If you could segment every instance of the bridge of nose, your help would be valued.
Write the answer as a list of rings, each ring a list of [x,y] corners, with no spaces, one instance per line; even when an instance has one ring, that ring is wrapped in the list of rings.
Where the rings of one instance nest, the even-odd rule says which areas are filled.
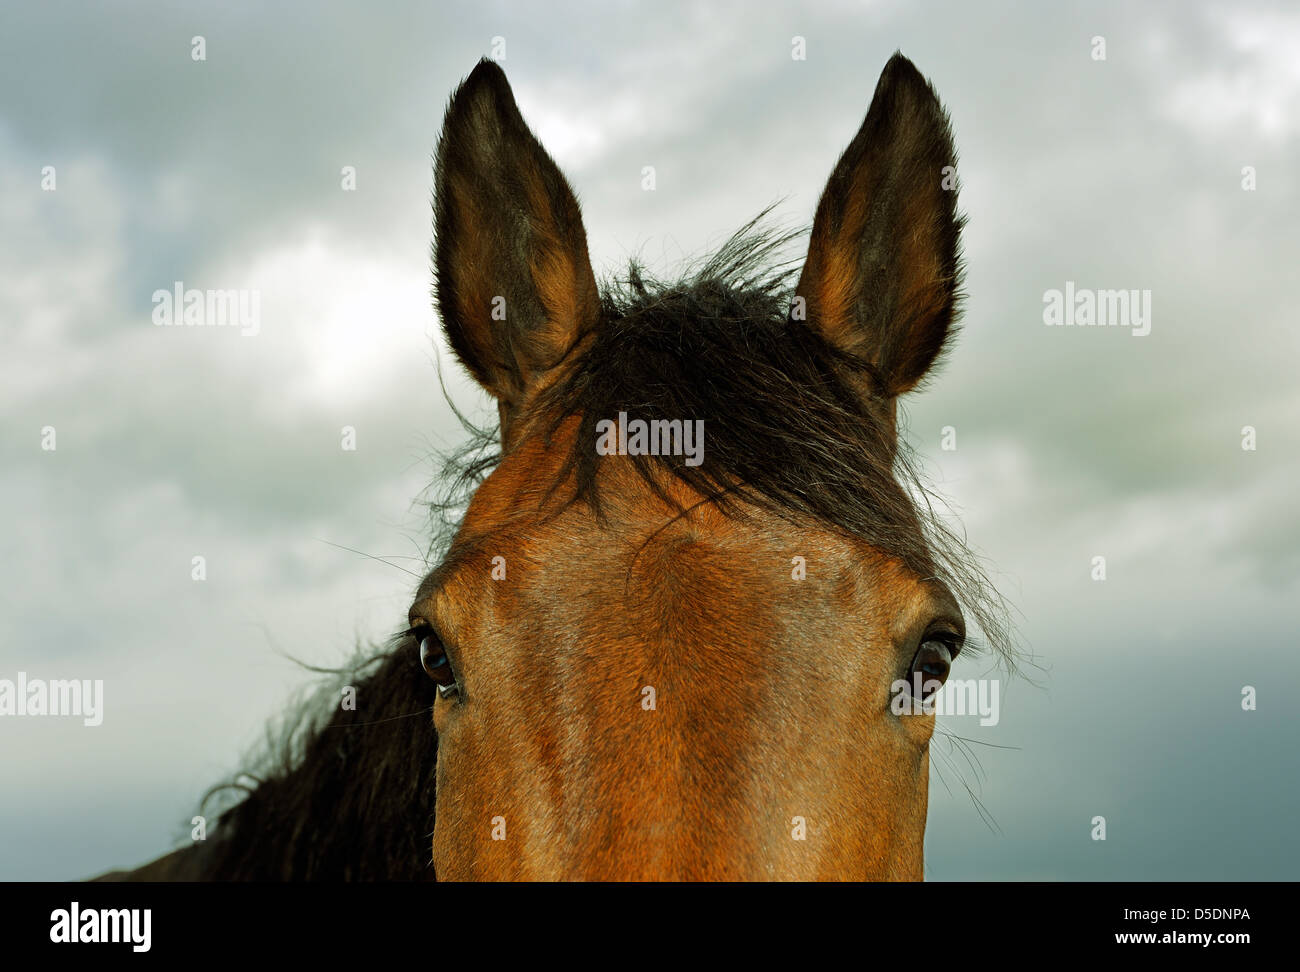
[[[536,608],[550,613],[545,627],[578,627],[556,649],[547,708],[561,729],[548,756],[552,761],[550,797],[553,828],[563,829],[571,846],[557,856],[567,871],[584,876],[664,878],[743,876],[738,870],[766,860],[761,844],[784,826],[784,816],[773,812],[771,822],[752,818],[770,804],[765,792],[772,782],[774,712],[778,712],[783,664],[779,659],[791,573],[776,550],[739,555],[718,537],[686,526],[666,530],[618,558],[606,553],[567,565],[575,572],[538,585],[537,590],[565,592],[537,600]],[[702,872],[727,861],[731,874]],[[613,868],[619,873],[593,875],[588,869]]]

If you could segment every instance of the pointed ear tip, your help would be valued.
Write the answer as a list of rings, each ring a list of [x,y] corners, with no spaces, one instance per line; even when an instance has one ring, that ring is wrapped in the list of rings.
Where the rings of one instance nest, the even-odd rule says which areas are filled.
[[[879,88],[904,88],[914,90],[937,102],[937,95],[932,84],[913,62],[899,51],[895,51],[882,71],[879,81]]]
[[[499,64],[490,58],[483,57],[456,88],[450,100],[448,108],[449,113],[458,105],[477,101],[482,91],[494,97],[513,100],[513,94],[505,73]]]
[[[522,119],[510,85],[503,70],[497,62],[485,57],[481,59],[468,76],[461,81],[448,100],[443,117],[441,134],[435,153],[435,169],[440,167],[439,161],[447,151],[452,135],[459,141],[472,140],[472,133],[498,127],[504,119],[517,119],[522,125]]]
[[[472,81],[489,81],[499,83],[506,83],[506,75],[503,69],[497,61],[485,56],[479,60],[463,84],[467,84]]]
[[[882,78],[887,76],[893,79],[898,79],[908,76],[924,79],[921,73],[914,63],[899,50],[896,50],[882,70]]]

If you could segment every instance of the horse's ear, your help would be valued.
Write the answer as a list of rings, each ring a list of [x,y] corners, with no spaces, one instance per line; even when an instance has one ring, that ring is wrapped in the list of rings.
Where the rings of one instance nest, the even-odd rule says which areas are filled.
[[[538,375],[555,365],[599,319],[600,303],[577,199],[562,173],[523,121],[502,68],[484,59],[454,93],[447,110],[435,161],[435,294],[444,330],[458,357],[508,414]]]
[[[948,120],[932,87],[910,61],[897,52],[884,68],[863,125],[835,167],[820,200],[815,217],[807,260],[796,289],[807,319],[831,343],[872,363],[880,382],[878,392],[890,398],[913,388],[937,360],[953,324],[961,272],[958,241],[963,220],[956,212],[955,151]]]

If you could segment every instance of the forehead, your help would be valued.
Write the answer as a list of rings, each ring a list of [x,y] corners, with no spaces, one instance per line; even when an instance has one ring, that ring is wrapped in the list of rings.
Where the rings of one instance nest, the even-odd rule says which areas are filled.
[[[487,621],[513,625],[556,615],[556,598],[564,602],[563,617],[576,623],[581,616],[628,608],[654,619],[670,608],[697,606],[715,630],[734,623],[751,638],[773,634],[788,617],[831,623],[865,612],[882,625],[907,624],[913,612],[940,611],[959,618],[955,601],[942,582],[919,574],[892,555],[808,518],[791,518],[753,506],[723,512],[685,484],[668,477],[661,485],[671,504],[654,493],[625,458],[611,457],[601,463],[601,516],[583,499],[570,504],[571,484],[550,491],[564,467],[567,441],[526,436],[479,487],[447,556],[421,585],[415,605],[427,604],[453,637],[456,629]]]

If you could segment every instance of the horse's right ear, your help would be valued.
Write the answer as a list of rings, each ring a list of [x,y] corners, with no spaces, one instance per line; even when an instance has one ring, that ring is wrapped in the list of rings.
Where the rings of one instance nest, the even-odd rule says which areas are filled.
[[[956,155],[947,117],[931,86],[908,59],[896,53],[884,67],[863,125],[839,161],[826,186],[816,211],[807,260],[796,289],[807,321],[831,343],[873,365],[878,381],[877,394],[892,404],[894,397],[916,386],[942,352],[954,320],[960,279],[959,238],[962,221],[956,210]]]
[[[448,105],[435,162],[435,294],[444,330],[458,357],[480,383],[499,400],[504,418],[541,373],[552,367],[599,321],[600,305],[578,202],[565,178],[524,122],[502,69],[485,58],[459,87]]]

